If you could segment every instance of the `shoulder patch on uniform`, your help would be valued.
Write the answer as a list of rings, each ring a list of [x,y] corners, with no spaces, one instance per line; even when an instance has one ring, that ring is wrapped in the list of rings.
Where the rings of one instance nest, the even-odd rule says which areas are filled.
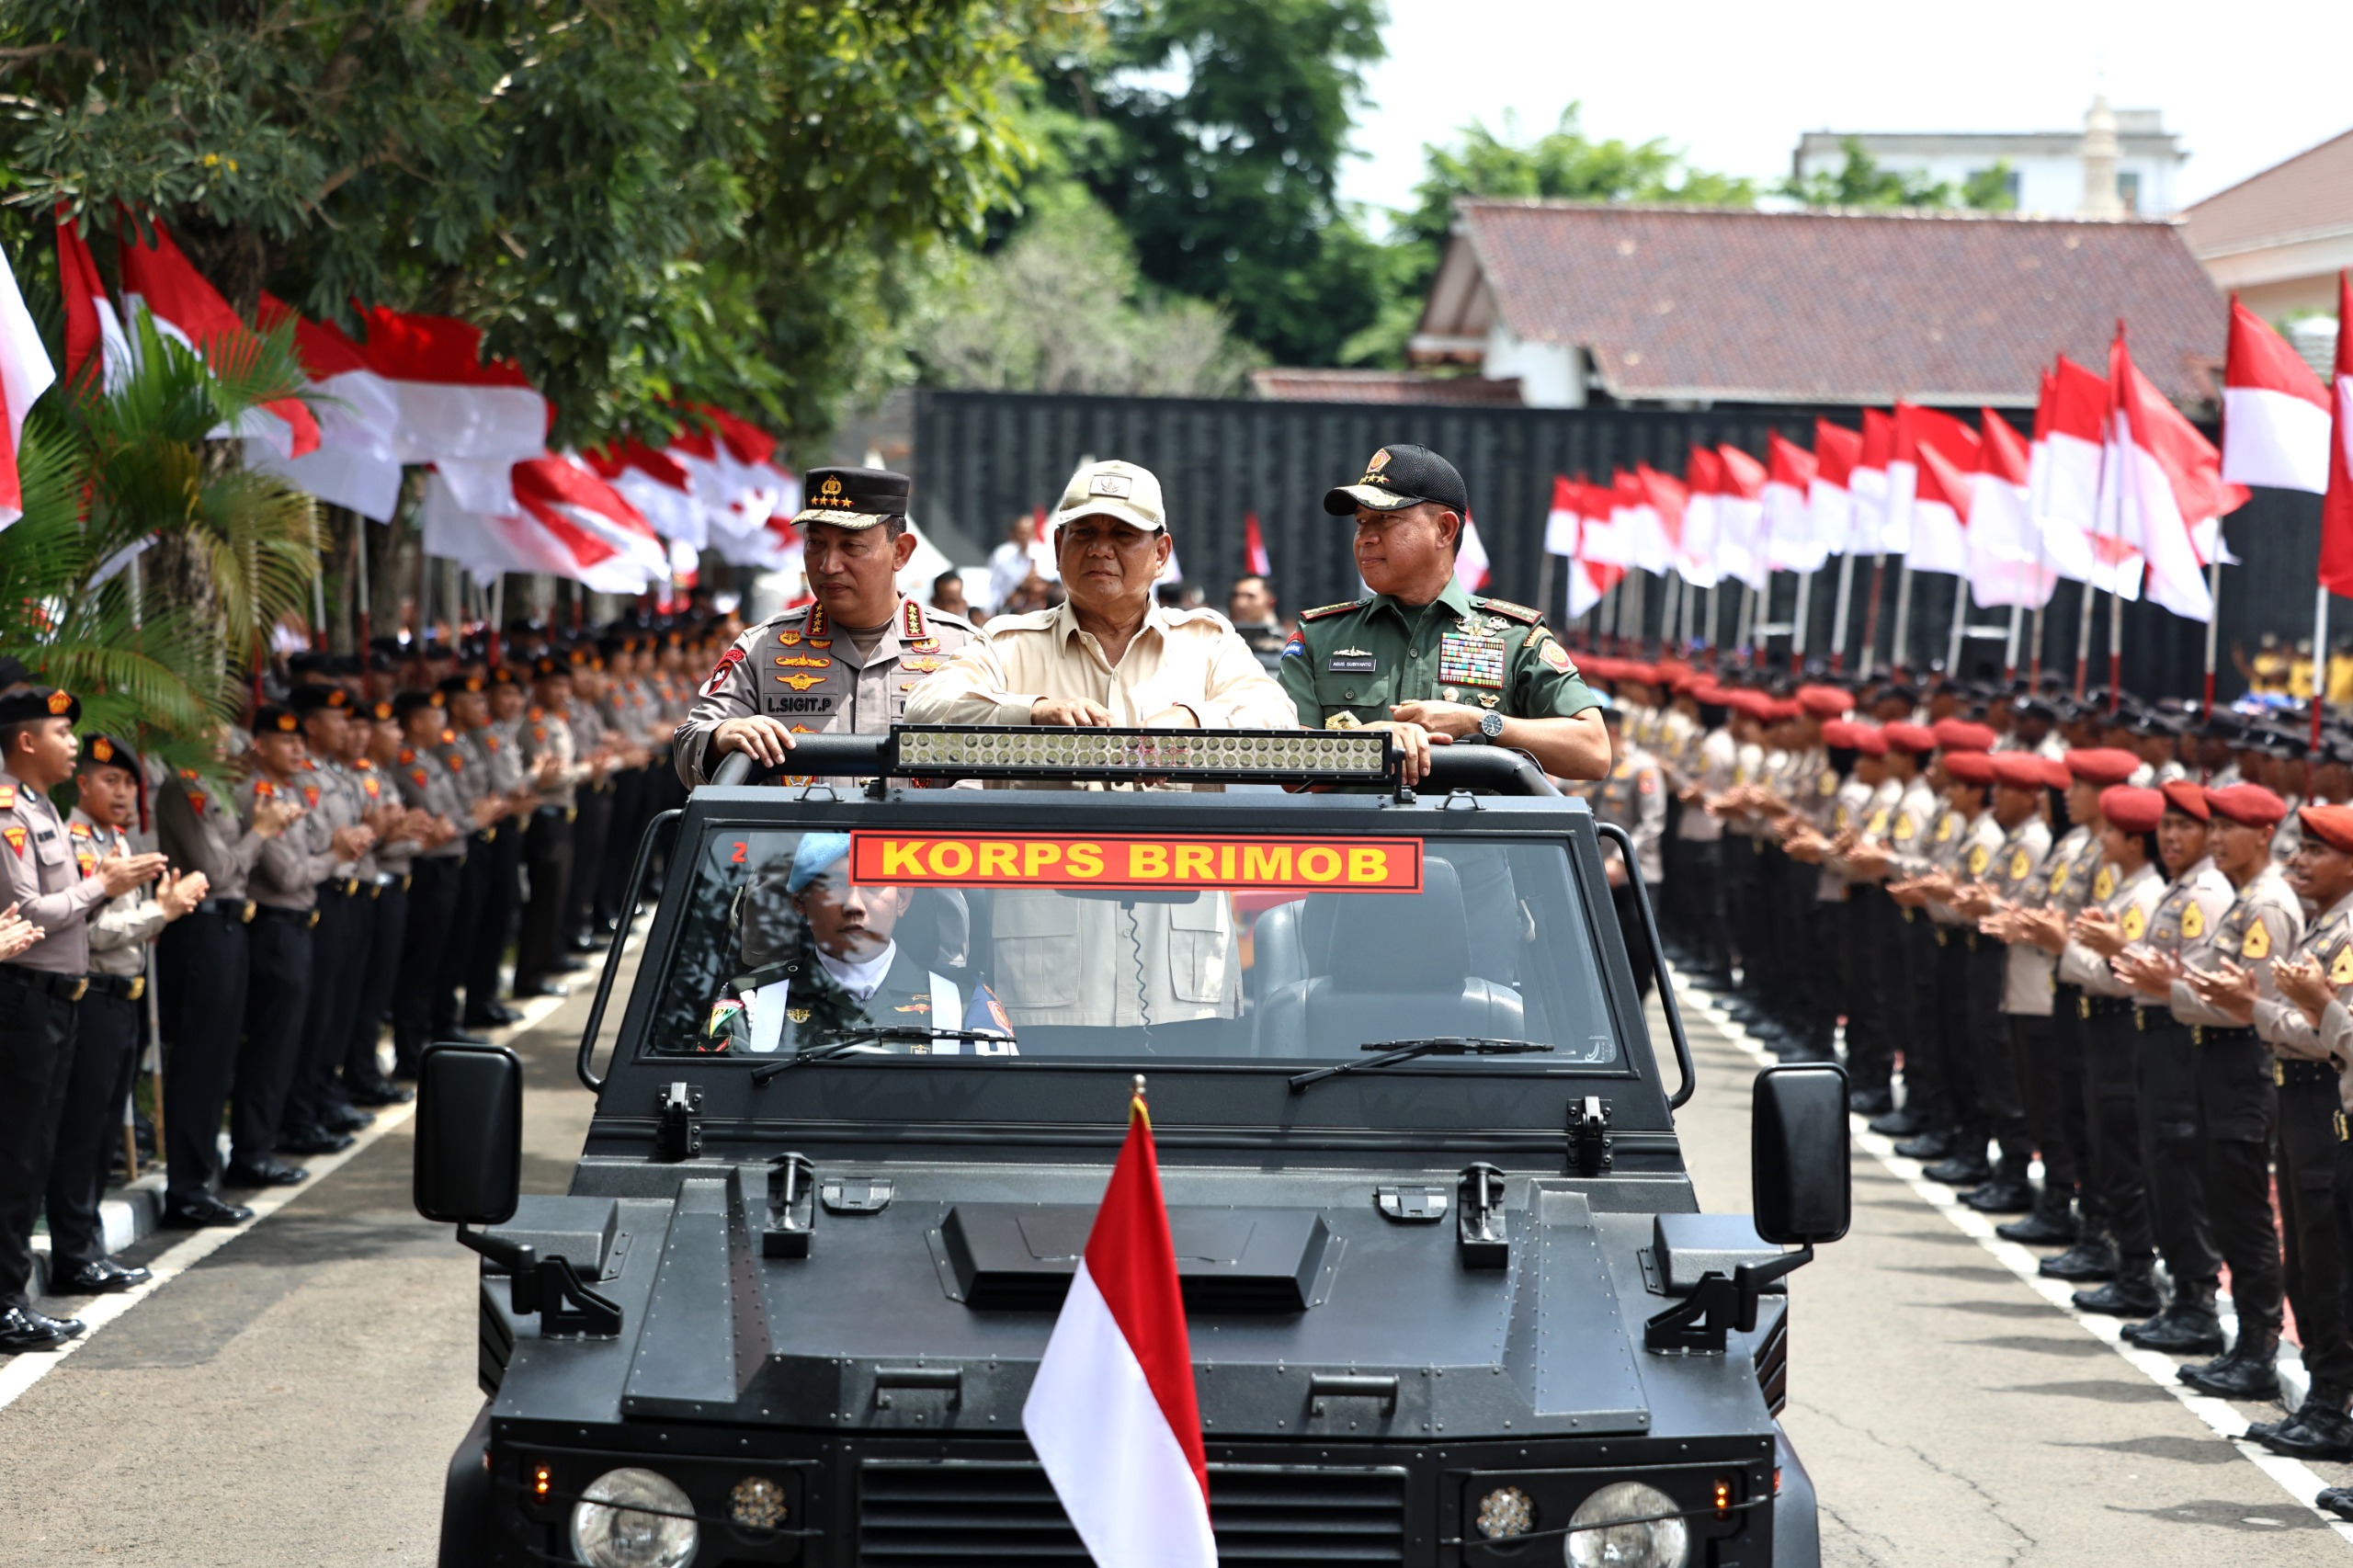
[[[1302,612],[1298,619],[1302,622],[1328,617],[1360,608],[1370,602],[1367,598],[1320,607]]]
[[[1542,611],[1508,601],[1473,597],[1471,601],[1473,608],[1528,624],[1537,624],[1544,619]]]

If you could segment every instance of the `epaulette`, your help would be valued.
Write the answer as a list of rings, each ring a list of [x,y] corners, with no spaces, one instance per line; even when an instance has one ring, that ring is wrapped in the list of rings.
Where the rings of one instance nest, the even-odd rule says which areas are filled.
[[[398,753],[398,762],[404,767],[411,765],[415,761],[416,754],[414,748],[404,747]]]
[[[1370,600],[1359,599],[1318,608],[1302,612],[1298,619],[1302,622],[1327,617],[1361,608]]]
[[[1534,624],[1542,621],[1544,618],[1541,611],[1514,603],[1498,599],[1472,597],[1471,603],[1474,608],[1527,624]]]

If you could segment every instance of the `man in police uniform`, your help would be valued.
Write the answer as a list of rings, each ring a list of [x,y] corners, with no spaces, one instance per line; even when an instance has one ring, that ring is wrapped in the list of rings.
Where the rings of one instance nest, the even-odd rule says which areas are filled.
[[[898,593],[894,577],[915,552],[915,540],[905,528],[910,481],[904,474],[870,469],[823,468],[808,472],[803,492],[809,503],[795,519],[805,538],[805,569],[815,603],[782,613],[746,631],[722,655],[674,737],[674,767],[688,789],[707,781],[722,756],[741,749],[768,766],[782,766],[797,734],[818,733],[884,733],[904,710],[909,689],[979,635],[970,622]]]
[[[1432,744],[1495,744],[1527,752],[1549,774],[1569,779],[1601,779],[1610,765],[1610,747],[1597,701],[1538,610],[1466,593],[1454,572],[1468,510],[1467,492],[1460,473],[1442,457],[1420,446],[1395,444],[1373,453],[1360,480],[1327,492],[1323,503],[1328,515],[1356,517],[1355,561],[1370,597],[1305,611],[1279,662],[1281,682],[1309,728],[1388,728],[1404,754],[1407,783],[1427,771]]]

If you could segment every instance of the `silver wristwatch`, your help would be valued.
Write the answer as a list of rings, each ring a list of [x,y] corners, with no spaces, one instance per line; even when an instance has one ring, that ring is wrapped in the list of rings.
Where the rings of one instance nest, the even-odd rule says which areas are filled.
[[[1490,710],[1482,716],[1476,731],[1476,739],[1479,744],[1492,744],[1498,740],[1502,734],[1505,723],[1504,715]]]

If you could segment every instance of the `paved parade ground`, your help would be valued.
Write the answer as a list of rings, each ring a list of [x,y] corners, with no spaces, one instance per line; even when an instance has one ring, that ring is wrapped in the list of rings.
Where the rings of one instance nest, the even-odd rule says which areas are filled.
[[[410,1210],[411,1128],[399,1119],[285,1205],[140,1299],[28,1387],[21,1369],[1,1364],[0,1449],[13,1455],[0,1565],[126,1561],[188,1568],[432,1562],[444,1464],[480,1403],[472,1378],[476,1259]],[[2270,1462],[2293,1492],[2092,1330],[2048,1300],[1870,1151],[1856,1150],[1854,1231],[1797,1276],[1789,1430],[1821,1491],[1825,1564],[2345,1565],[2353,1547],[2304,1503],[2317,1484],[2349,1479]],[[1701,1013],[1691,1020],[1702,1084],[1678,1123],[1705,1208],[1746,1208],[1748,1082],[1758,1062]],[[526,1190],[562,1189],[592,1104],[570,1067],[585,994],[512,1038],[528,1064]],[[132,1255],[148,1263],[188,1244],[167,1233]]]

